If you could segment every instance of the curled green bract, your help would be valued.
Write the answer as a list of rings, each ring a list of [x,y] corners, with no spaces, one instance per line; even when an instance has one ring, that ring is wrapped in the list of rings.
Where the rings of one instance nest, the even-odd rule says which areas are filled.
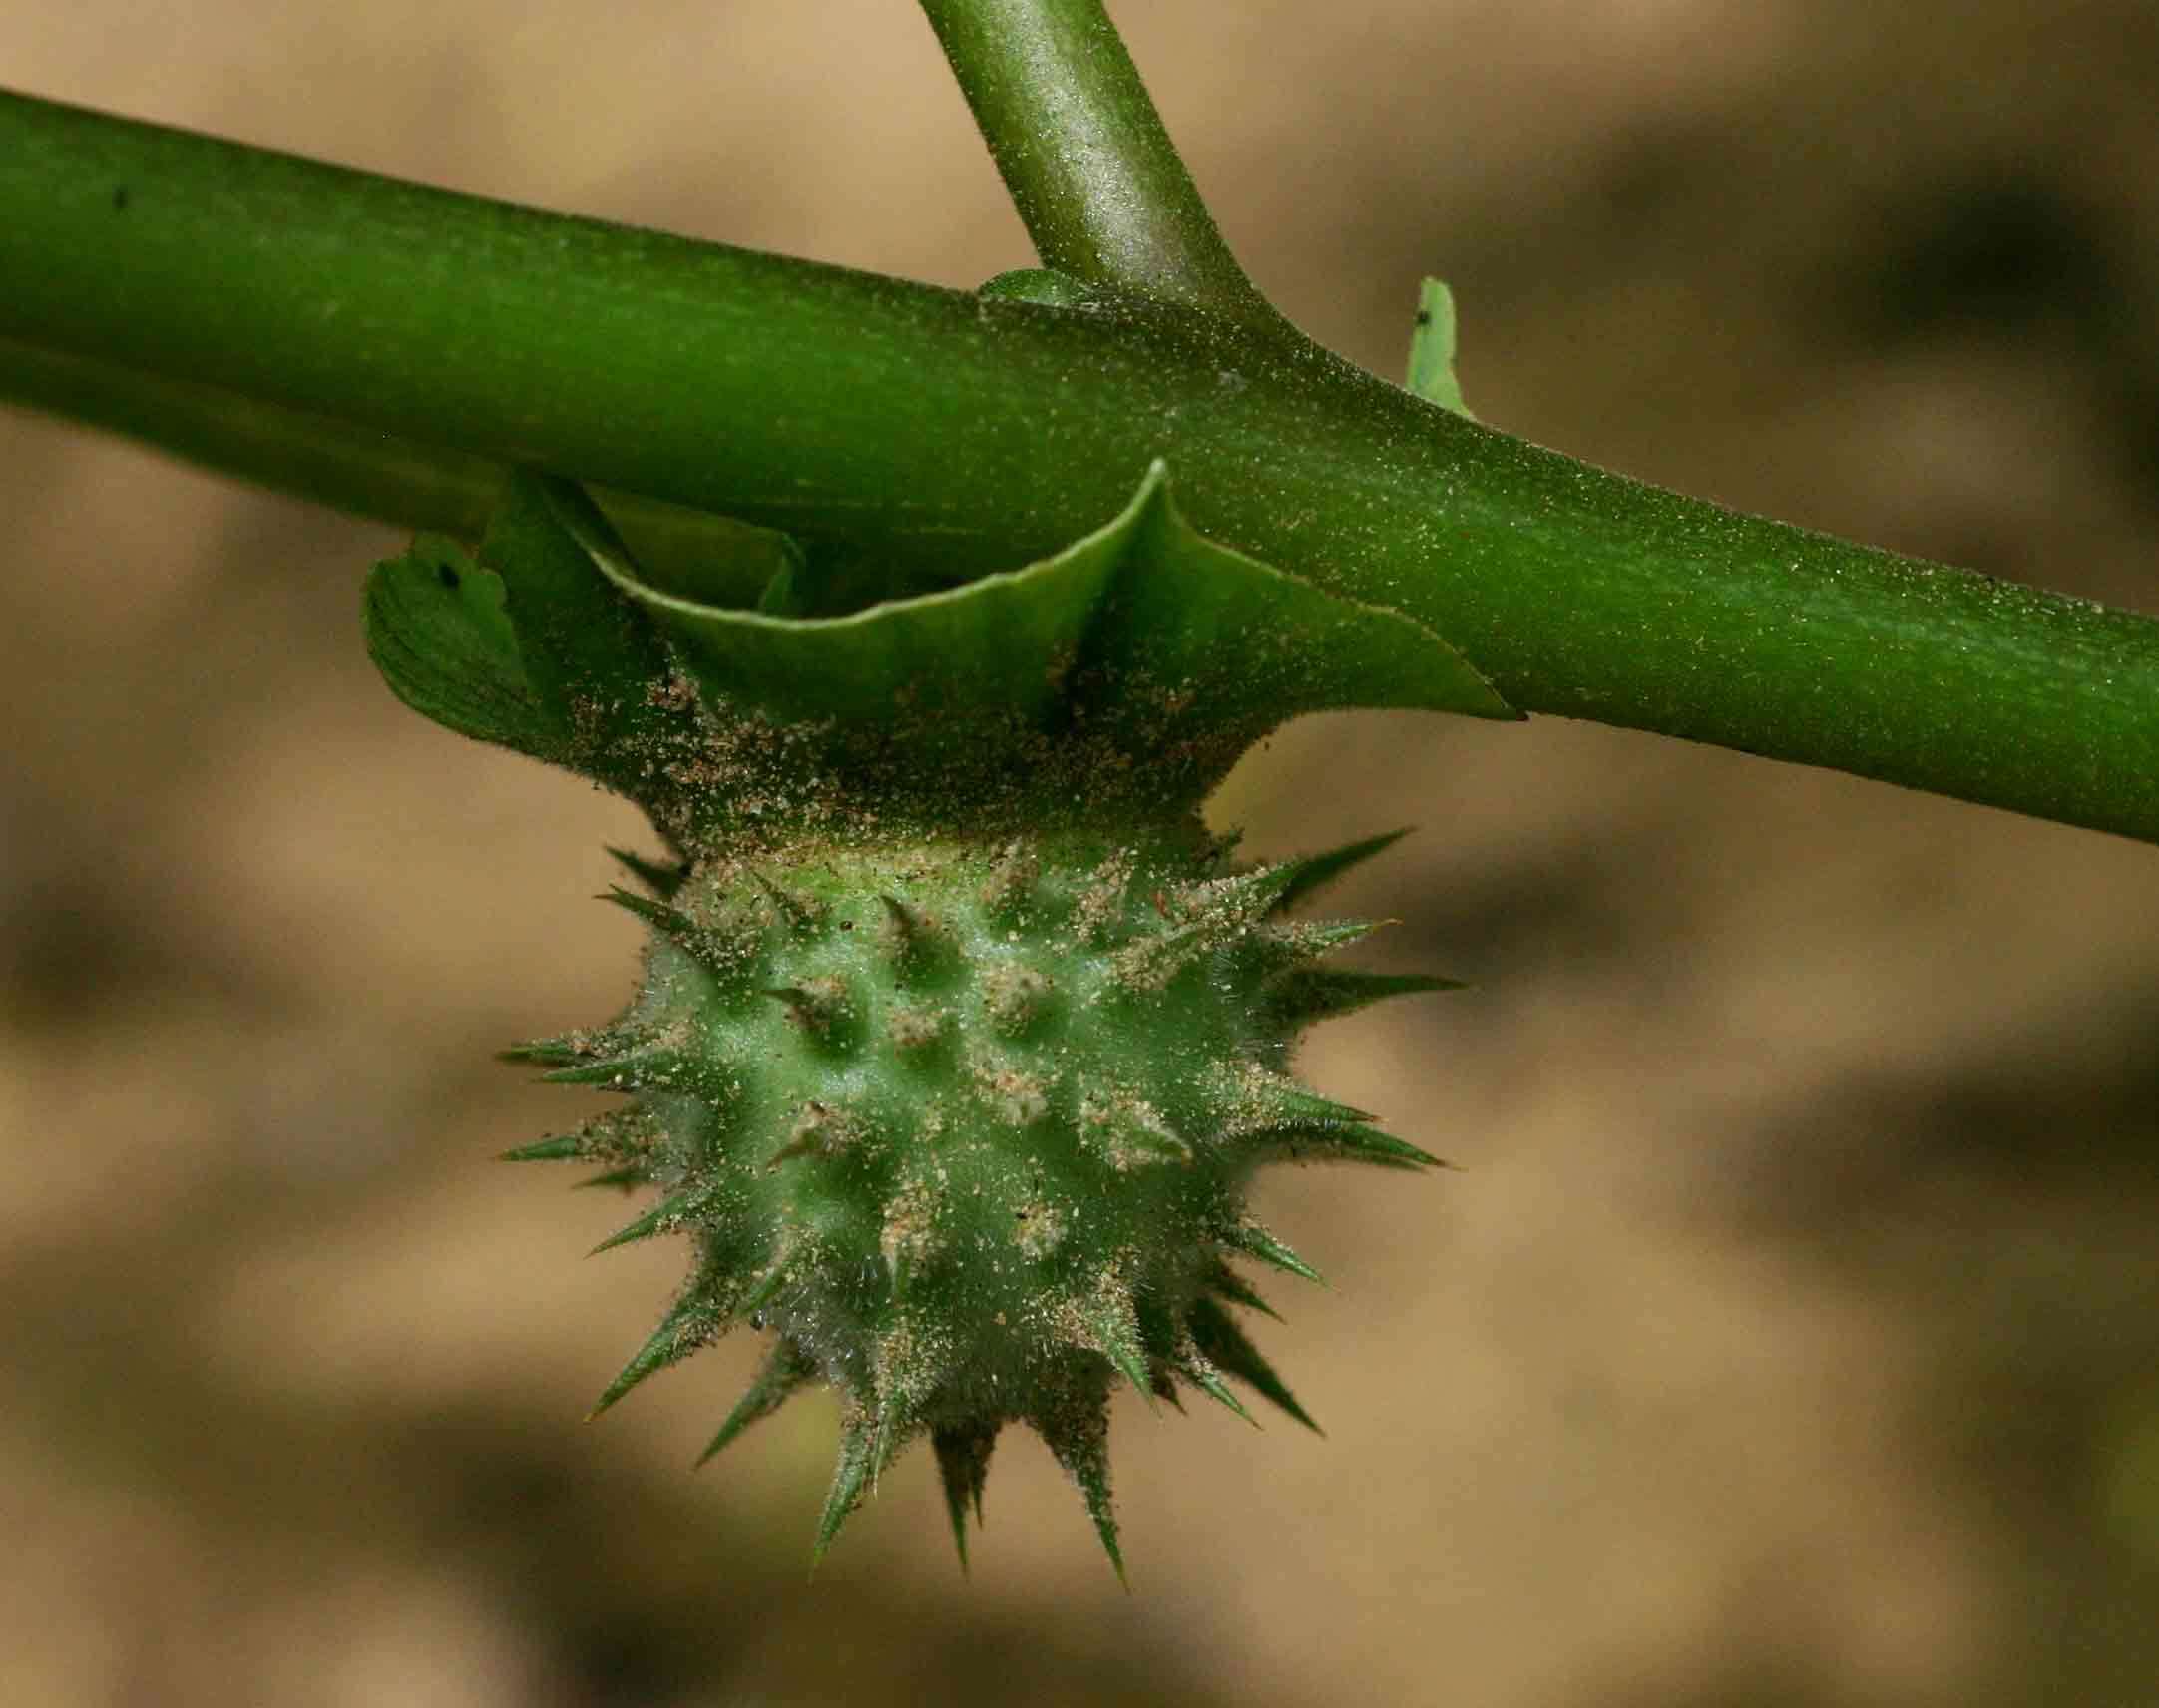
[[[691,574],[660,584],[637,567],[599,509],[571,483],[521,475],[473,562],[444,540],[426,539],[376,571],[368,590],[369,648],[395,691],[415,708],[455,729],[576,769],[638,801],[684,848],[776,825],[765,803],[746,822],[743,802],[797,790],[806,770],[817,773],[822,799],[798,804],[799,827],[831,835],[860,809],[929,827],[1067,815],[1077,791],[1090,812],[1107,796],[1191,808],[1251,743],[1299,713],[1364,706],[1514,716],[1487,682],[1439,637],[1399,614],[1339,598],[1198,536],[1175,510],[1166,469],[1157,462],[1124,512],[1054,557],[1004,574],[831,617],[796,618],[773,608],[816,603],[817,565],[796,559],[756,610],[706,601]]]
[[[623,1093],[624,1106],[513,1155],[593,1164],[605,1182],[658,1194],[609,1245],[674,1234],[691,1249],[690,1276],[657,1328],[601,1397],[603,1408],[739,1322],[770,1335],[768,1362],[708,1452],[819,1379],[842,1391],[842,1452],[817,1543],[820,1555],[899,1448],[926,1435],[944,1478],[962,1553],[995,1439],[1012,1422],[1036,1429],[1070,1473],[1121,1573],[1106,1455],[1108,1396],[1126,1382],[1153,1400],[1189,1387],[1242,1412],[1231,1379],[1310,1422],[1232,1314],[1259,1304],[1237,1263],[1313,1272],[1244,1209],[1250,1176],[1271,1160],[1343,1160],[1414,1169],[1434,1159],[1292,1077],[1288,1054],[1306,1024],[1447,982],[1342,972],[1319,963],[1372,926],[1292,918],[1310,893],[1393,838],[1270,865],[1238,866],[1199,821],[1200,801],[1248,744],[1298,712],[1363,705],[1512,715],[1461,656],[1411,620],[1339,599],[1200,537],[1178,515],[1158,463],[1122,514],[1050,559],[953,588],[811,617],[843,601],[816,556],[791,551],[753,610],[712,601],[694,571],[658,580],[634,562],[598,508],[570,483],[523,475],[474,557],[432,538],[376,570],[366,599],[370,649],[395,691],[438,722],[576,770],[642,804],[668,846],[666,857],[621,856],[637,884],[608,896],[650,928],[642,989],[614,1023],[517,1047],[553,1079]]]

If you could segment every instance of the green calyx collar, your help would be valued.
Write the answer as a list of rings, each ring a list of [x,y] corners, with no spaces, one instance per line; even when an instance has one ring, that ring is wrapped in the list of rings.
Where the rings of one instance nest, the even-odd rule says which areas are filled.
[[[1149,813],[1193,808],[1248,746],[1294,715],[1355,707],[1427,709],[1503,718],[1519,715],[1444,640],[1401,615],[1331,595],[1200,536],[1175,509],[1164,464],[1155,462],[1124,512],[1054,556],[1011,572],[831,616],[796,615],[831,603],[810,561],[790,548],[755,610],[711,600],[728,567],[658,579],[639,567],[600,509],[572,482],[519,473],[475,560],[451,542],[426,536],[370,576],[366,605],[369,651],[398,697],[447,727],[572,768],[638,801],[672,840],[690,849],[745,837],[844,834],[851,816],[945,832],[1093,814],[1122,800]]]

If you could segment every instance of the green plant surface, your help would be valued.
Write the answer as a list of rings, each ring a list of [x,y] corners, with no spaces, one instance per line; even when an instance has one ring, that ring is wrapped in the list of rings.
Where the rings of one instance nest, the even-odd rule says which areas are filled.
[[[2142,619],[1740,516],[1611,476],[1462,420],[1307,344],[1243,333],[1237,322],[1107,291],[1085,312],[1007,302],[458,197],[18,97],[0,98],[0,336],[128,364],[494,459],[519,460],[784,530],[817,555],[917,584],[1013,568],[1106,522],[1156,457],[1176,471],[1182,505],[1208,537],[1352,598],[1401,610],[1460,648],[1511,703],[1804,760],[2129,834],[2159,836],[2159,628]]]
[[[1156,1703],[1844,1704],[2134,1701],[2155,1668],[2133,1489],[2152,1351],[2149,853],[2110,839],[1583,724],[1349,715],[1279,736],[1212,809],[1265,860],[1414,819],[1421,833],[1344,883],[1344,911],[1400,919],[1355,964],[1465,972],[1482,990],[1320,1032],[1302,1070],[1471,1173],[1423,1183],[1373,1170],[1265,1178],[1259,1209],[1341,1289],[1283,1288],[1262,1335],[1330,1436],[1115,1404],[1119,1494],[1139,1597],[1120,1597],[1046,1451],[1003,1447],[972,1582],[949,1569],[932,1454],[899,1465],[805,1595],[804,1530],[831,1477],[832,1410],[805,1394],[692,1480],[683,1468],[753,1369],[740,1335],[582,1433],[573,1426],[680,1274],[663,1240],[566,1263],[629,1217],[612,1188],[567,1195],[487,1161],[578,1102],[485,1064],[502,1039],[607,1010],[630,982],[636,921],[575,898],[616,878],[598,844],[646,845],[621,802],[431,730],[390,702],[353,643],[351,570],[403,543],[10,413],[1,468],[20,568],[0,643],[18,734],[0,771],[4,1121],[18,1168],[6,1281],[12,1682],[36,1701],[380,1699],[700,1701]],[[2133,434],[2150,302],[2138,7],[1508,9],[1508,19],[1382,0],[1314,11],[1119,7],[1239,250],[1297,318],[1393,379],[1422,271],[1461,289],[1469,395],[1486,419],[1654,479],[1925,554],[2148,605],[2151,488]],[[675,8],[662,48],[573,7],[357,12],[302,3],[158,33],[143,13],[24,8],[0,22],[12,78],[56,96],[492,192],[968,285],[1026,259],[950,90],[918,121],[905,7],[757,9]],[[486,507],[427,522],[475,546]]]
[[[366,596],[369,652],[401,699],[449,728],[579,771],[641,805],[675,859],[619,856],[645,889],[607,894],[652,929],[642,991],[615,1022],[516,1046],[552,1081],[633,1095],[635,1102],[509,1156],[598,1165],[596,1183],[658,1193],[599,1249],[680,1234],[692,1244],[691,1276],[595,1412],[742,1324],[772,1335],[764,1366],[705,1456],[812,1382],[843,1394],[840,1458],[815,1544],[819,1559],[899,1452],[927,1434],[939,1464],[962,1560],[998,1435],[1015,1423],[1037,1432],[1073,1479],[1121,1581],[1107,1446],[1110,1392],[1128,1382],[1151,1402],[1190,1388],[1248,1418],[1229,1377],[1310,1420],[1226,1308],[1263,1308],[1232,1259],[1318,1276],[1244,1208],[1251,1177],[1267,1162],[1337,1160],[1413,1169],[1437,1160],[1290,1076],[1290,1046],[1309,1024],[1451,982],[1319,966],[1372,930],[1370,921],[1292,922],[1291,907],[1397,839],[1389,835],[1273,865],[1234,865],[1198,814],[1241,753],[1298,713],[1355,706],[1514,716],[1458,653],[1396,613],[1351,604],[1207,542],[1179,516],[1158,463],[1117,519],[1042,563],[941,591],[816,617],[828,591],[799,558],[746,610],[731,566],[657,588],[578,487],[518,474],[475,557],[434,536],[375,569]]]
[[[1295,335],[1245,275],[1223,241],[1099,0],[922,0],[922,6],[955,72],[1044,266],[1087,283],[1143,290],[1175,304],[1230,316],[1267,336]]]

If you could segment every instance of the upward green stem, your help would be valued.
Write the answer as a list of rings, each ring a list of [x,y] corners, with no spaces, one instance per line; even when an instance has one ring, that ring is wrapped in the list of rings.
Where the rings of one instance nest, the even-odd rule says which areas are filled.
[[[1084,312],[1005,302],[461,197],[24,98],[0,96],[0,337],[230,393],[494,462],[526,462],[607,486],[740,516],[935,581],[1012,566],[1056,550],[1120,511],[1154,456],[1168,461],[1181,507],[1201,531],[1336,592],[1406,612],[1455,642],[1516,706],[1624,724],[1847,770],[2159,841],[2159,624],[1740,516],[1613,477],[1459,419],[1309,347],[1111,291]]]
[[[1087,282],[1121,286],[1274,330],[1289,328],[1248,279],[1223,241],[1100,0],[921,0],[1044,264]]]

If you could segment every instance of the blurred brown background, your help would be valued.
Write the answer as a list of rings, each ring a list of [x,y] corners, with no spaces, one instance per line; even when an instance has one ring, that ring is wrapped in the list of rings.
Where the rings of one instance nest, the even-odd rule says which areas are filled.
[[[1296,727],[1233,778],[1217,813],[1267,853],[1414,822],[1422,833],[1338,899],[1401,920],[1367,960],[1470,977],[1478,989],[1334,1027],[1307,1050],[1310,1075],[1466,1167],[1432,1179],[1284,1171],[1262,1207],[1337,1286],[1277,1295],[1292,1321],[1263,1339],[1331,1434],[1119,1409],[1114,1443],[1136,1595],[1122,1596],[1040,1446],[1008,1439],[969,1583],[954,1568],[927,1455],[911,1457],[806,1587],[834,1416],[803,1402],[693,1478],[687,1466],[751,1362],[748,1338],[694,1361],[589,1431],[576,1422],[677,1279],[671,1250],[580,1260],[620,1207],[488,1158],[566,1118],[574,1102],[488,1061],[503,1041],[609,1013],[634,974],[632,923],[587,901],[634,818],[576,782],[423,725],[374,681],[358,642],[358,580],[396,538],[0,412],[7,616],[0,628],[0,1701],[25,1704],[1456,1704],[1500,1708],[2159,1703],[2159,852],[1841,779],[1550,719],[1520,730],[1361,715]],[[1177,136],[1260,281],[1321,338],[1393,375],[1422,271],[1456,284],[1470,402],[1490,421],[1651,480],[1878,542],[2159,610],[2159,17],[2144,0],[1150,0],[1117,8]],[[899,0],[84,3],[0,8],[0,79],[20,88],[457,186],[967,286],[1027,256],[916,8]]]

